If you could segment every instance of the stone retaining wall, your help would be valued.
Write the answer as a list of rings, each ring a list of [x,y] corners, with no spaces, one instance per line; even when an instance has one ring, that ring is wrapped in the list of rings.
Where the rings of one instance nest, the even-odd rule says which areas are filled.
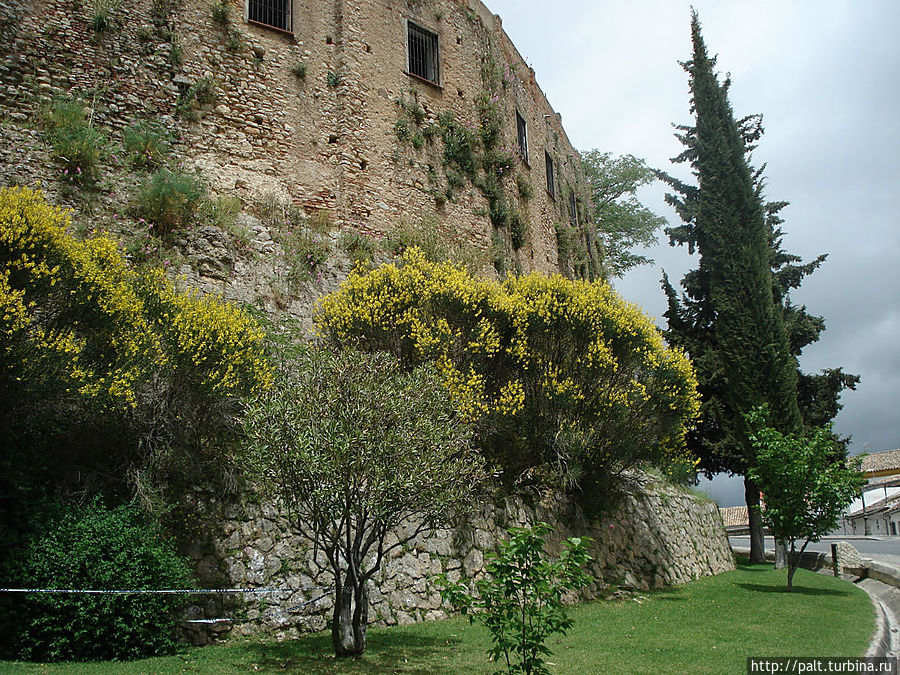
[[[732,556],[716,506],[681,488],[671,486],[654,479],[645,479],[640,487],[624,499],[616,510],[599,520],[589,523],[577,508],[566,502],[532,504],[523,497],[488,498],[469,516],[448,527],[419,537],[387,558],[370,591],[370,616],[378,625],[402,625],[447,617],[448,608],[441,603],[439,591],[430,580],[435,574],[446,573],[450,579],[477,578],[484,573],[485,554],[493,550],[508,527],[544,521],[554,527],[550,548],[558,548],[561,540],[573,536],[591,536],[594,561],[590,571],[600,582],[585,591],[585,599],[606,596],[623,586],[641,590],[684,582],[735,568]],[[189,618],[231,618],[233,622],[218,624],[218,631],[244,635],[269,633],[281,639],[326,627],[333,601],[329,592],[319,588],[331,584],[330,574],[316,571],[310,542],[291,533],[288,521],[269,503],[223,504],[212,499],[199,499],[196,504],[205,536],[195,539],[187,551],[195,561],[203,584],[286,589],[279,593],[254,595],[235,600],[213,599],[189,608]],[[209,632],[197,628],[186,637],[197,644],[208,640]]]

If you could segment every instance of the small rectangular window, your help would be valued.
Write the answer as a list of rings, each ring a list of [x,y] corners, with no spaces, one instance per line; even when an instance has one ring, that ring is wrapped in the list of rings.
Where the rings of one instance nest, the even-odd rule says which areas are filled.
[[[408,72],[416,76],[435,84],[439,84],[438,35],[411,22],[408,22]]]
[[[520,113],[516,110],[517,137],[518,141],[518,150],[521,157],[526,164],[528,163],[527,128],[526,122]]]
[[[247,11],[248,21],[287,32],[292,32],[292,0],[248,0]]]
[[[545,151],[546,186],[551,197],[555,199],[554,178],[554,170],[553,161],[550,155]]]
[[[576,199],[574,191],[570,191],[569,196],[569,213],[570,223],[574,226],[578,226],[578,219],[577,210]]]

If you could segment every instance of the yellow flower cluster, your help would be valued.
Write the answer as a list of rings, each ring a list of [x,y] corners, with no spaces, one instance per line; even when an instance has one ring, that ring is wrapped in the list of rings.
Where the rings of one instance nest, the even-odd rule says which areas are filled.
[[[148,298],[148,306],[153,308],[154,330],[162,337],[170,366],[174,370],[192,374],[201,389],[213,395],[236,395],[253,392],[272,385],[273,373],[264,353],[265,334],[247,313],[215,296],[202,295],[195,289],[180,291],[175,288],[162,271],[157,269],[144,274],[142,284]]]
[[[0,189],[0,318],[0,379],[39,382],[96,400],[101,406],[135,407],[141,387],[158,375],[192,362],[197,386],[214,394],[239,394],[270,382],[271,371],[263,356],[263,336],[253,320],[243,312],[219,300],[176,291],[160,270],[143,276],[130,267],[111,238],[102,236],[80,241],[66,233],[70,221],[68,213],[46,203],[41,192],[25,188]]]
[[[681,455],[685,433],[695,422],[700,407],[692,365],[682,352],[667,347],[654,323],[636,306],[621,299],[607,284],[530,274],[499,283],[475,278],[454,264],[430,262],[416,249],[410,249],[399,263],[352,273],[337,292],[321,300],[315,319],[321,335],[338,343],[360,343],[364,348],[388,350],[407,360],[434,362],[460,411],[472,420],[486,417],[540,420],[557,425],[577,422],[579,428],[615,436],[609,442],[649,443],[648,451]]]

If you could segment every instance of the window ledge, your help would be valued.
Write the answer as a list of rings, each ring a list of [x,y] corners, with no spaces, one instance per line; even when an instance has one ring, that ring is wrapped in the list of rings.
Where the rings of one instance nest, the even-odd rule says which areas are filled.
[[[422,77],[408,71],[404,71],[405,74],[411,78],[431,86],[440,91],[443,91],[443,88],[441,84],[435,82]]]
[[[289,31],[272,25],[248,19],[247,18],[246,23],[250,25],[259,27],[276,32],[277,33],[295,40],[295,38],[293,31]]]

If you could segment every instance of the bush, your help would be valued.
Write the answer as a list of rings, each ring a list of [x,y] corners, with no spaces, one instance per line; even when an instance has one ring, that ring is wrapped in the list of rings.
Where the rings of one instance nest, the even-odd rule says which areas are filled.
[[[163,464],[170,469],[178,450],[185,462],[195,463],[233,428],[240,398],[271,382],[271,371],[264,357],[263,333],[249,315],[217,298],[178,290],[160,269],[140,273],[128,265],[115,242],[106,236],[80,241],[67,234],[68,214],[47,204],[38,192],[24,188],[0,189],[0,429],[0,460],[18,476],[42,464],[52,473],[54,483],[91,481],[93,476],[113,476],[123,482],[145,469]]]
[[[103,149],[107,141],[106,136],[94,128],[86,118],[83,105],[76,101],[57,101],[43,114],[47,140],[52,144],[54,157],[63,166],[63,175],[67,181],[84,185],[92,184],[97,178]]]
[[[370,234],[363,233],[356,230],[345,230],[341,232],[339,239],[339,244],[342,249],[348,256],[354,264],[362,264],[366,265],[371,262],[376,252],[378,245],[378,241]]]
[[[125,505],[109,510],[98,500],[87,506],[64,508],[33,540],[13,573],[23,588],[106,589],[174,589],[190,587],[190,574],[187,562],[176,554],[172,546],[156,527],[146,522],[135,507]],[[178,608],[184,606],[184,595],[78,595],[30,594],[16,600],[13,610],[17,618],[14,636],[7,636],[10,658],[44,661],[76,660],[131,659],[170,652],[173,647]]]
[[[231,23],[231,7],[228,0],[220,0],[211,7],[211,17],[213,22],[222,28],[226,29],[230,27]]]
[[[402,222],[387,233],[383,240],[383,246],[389,254],[399,256],[409,249],[416,248],[431,262],[451,262],[473,273],[478,271],[488,263],[487,255],[482,251],[461,237],[451,237],[439,229],[436,221],[432,219],[423,219],[414,223]]]
[[[519,211],[515,209],[511,209],[508,221],[509,226],[510,240],[514,250],[519,250],[526,243],[527,237],[527,225]]]
[[[131,164],[136,167],[156,168],[161,165],[169,149],[169,133],[163,125],[157,122],[143,121],[128,127],[123,134],[123,145]]]
[[[419,250],[408,251],[399,265],[387,265],[367,273],[353,272],[338,292],[322,299],[316,321],[321,333],[333,342],[390,351],[408,363],[434,362],[460,413],[479,423],[480,446],[507,469],[509,478],[543,477],[582,487],[644,462],[662,464],[685,455],[683,439],[698,413],[697,383],[690,363],[680,351],[667,348],[658,329],[639,309],[618,297],[608,285],[532,274],[499,282],[476,279],[452,264],[429,262]]]
[[[206,188],[199,178],[194,175],[171,171],[167,169],[160,169],[147,179],[139,190],[134,209],[137,216],[142,217],[154,225],[154,232],[160,236],[166,236],[189,225],[194,218],[206,195]]]

